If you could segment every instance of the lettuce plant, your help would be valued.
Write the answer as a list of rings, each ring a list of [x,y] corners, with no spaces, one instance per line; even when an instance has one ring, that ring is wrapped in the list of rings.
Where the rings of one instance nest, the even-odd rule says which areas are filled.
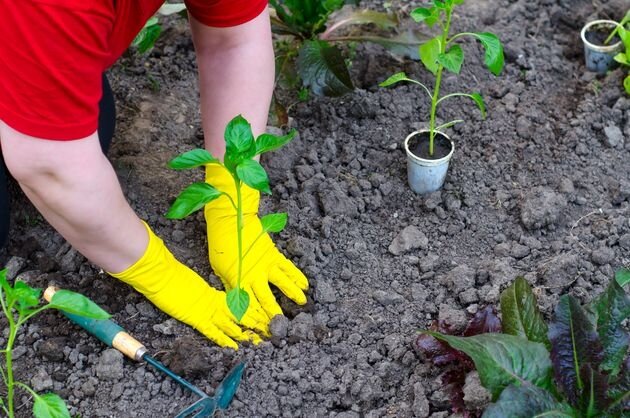
[[[489,32],[462,32],[451,36],[450,32],[454,8],[465,0],[433,0],[431,7],[421,7],[411,11],[411,17],[417,22],[424,22],[430,27],[437,26],[442,32],[426,42],[419,47],[419,52],[422,63],[435,77],[435,83],[432,91],[419,81],[410,78],[403,72],[396,73],[380,84],[383,88],[402,81],[411,82],[421,86],[428,96],[431,103],[429,129],[429,155],[432,156],[434,151],[434,140],[436,131],[447,128],[464,121],[457,119],[436,127],[436,113],[439,104],[446,99],[459,96],[471,98],[479,108],[483,119],[486,115],[486,110],[483,98],[479,93],[453,93],[440,97],[440,88],[444,69],[459,75],[464,59],[464,51],[457,41],[465,37],[471,37],[480,41],[485,49],[485,64],[491,73],[498,76],[501,72],[504,65],[504,57],[502,44],[497,36]]]
[[[108,319],[110,315],[84,296],[67,290],[59,290],[52,299],[50,303],[40,304],[42,291],[31,287],[18,279],[12,287],[6,279],[6,268],[0,271],[0,304],[8,326],[7,345],[0,352],[4,357],[4,367],[0,367],[0,371],[6,390],[6,398],[0,397],[0,409],[10,418],[15,418],[15,405],[14,398],[16,389],[21,389],[29,393],[34,398],[33,415],[37,418],[70,418],[68,410],[63,400],[55,393],[38,394],[26,384],[15,379],[13,368],[13,351],[19,329],[31,318],[47,309],[55,309],[94,319]]]
[[[183,153],[169,162],[169,167],[176,170],[190,169],[212,164],[223,165],[233,178],[236,189],[236,200],[228,194],[205,182],[193,183],[182,191],[167,212],[166,217],[170,219],[181,219],[202,208],[208,203],[222,197],[228,199],[235,210],[237,222],[236,228],[238,251],[238,270],[237,286],[227,292],[227,305],[239,322],[246,312],[249,305],[249,294],[241,288],[242,268],[244,259],[256,240],[247,249],[243,248],[242,237],[243,224],[241,191],[244,184],[263,193],[271,194],[268,176],[263,167],[255,158],[264,153],[278,149],[290,142],[296,134],[294,130],[283,136],[277,136],[266,133],[254,138],[250,125],[240,114],[229,122],[225,131],[226,152],[223,163],[204,149],[197,149]],[[269,232],[279,232],[283,230],[288,218],[286,213],[267,214],[261,218],[262,230],[259,237]]]
[[[420,349],[429,345],[426,339],[432,337],[469,357],[477,370],[482,384],[492,395],[493,403],[483,413],[484,418],[509,417],[513,418],[550,417],[582,418],[601,417],[624,417],[630,415],[630,360],[628,356],[629,336],[623,324],[630,315],[630,299],[622,287],[630,281],[630,272],[624,270],[618,273],[605,291],[586,306],[581,306],[574,297],[567,295],[561,297],[552,320],[548,325],[538,309],[536,298],[526,280],[520,277],[501,294],[502,333],[461,336],[449,335],[443,332],[425,331]]]

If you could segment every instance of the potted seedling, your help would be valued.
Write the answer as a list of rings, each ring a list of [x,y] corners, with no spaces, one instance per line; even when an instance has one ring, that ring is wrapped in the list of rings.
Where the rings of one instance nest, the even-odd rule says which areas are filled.
[[[442,32],[420,46],[419,51],[422,63],[435,77],[434,88],[430,89],[419,81],[410,78],[403,72],[395,74],[380,84],[383,88],[402,81],[418,84],[427,95],[431,103],[429,128],[411,133],[404,141],[408,164],[408,178],[410,186],[414,192],[421,194],[433,192],[441,188],[444,182],[450,160],[454,150],[454,142],[442,131],[462,121],[458,119],[436,126],[436,114],[438,107],[444,100],[458,96],[470,98],[479,108],[484,119],[486,112],[484,101],[480,93],[451,93],[440,97],[440,88],[444,70],[459,74],[464,60],[464,52],[458,41],[468,36],[479,40],[485,49],[485,64],[493,75],[499,75],[504,65],[503,47],[498,37],[490,32],[466,32],[450,35],[454,6],[463,4],[464,0],[433,0],[431,6],[418,8],[411,12],[411,16],[417,23],[424,22],[430,27],[438,26]]]
[[[604,74],[608,71],[612,69],[617,65],[615,56],[623,51],[624,47],[621,36],[620,29],[623,30],[624,25],[630,21],[630,10],[621,22],[616,22],[612,20],[597,20],[589,22],[584,26],[581,32],[581,38],[584,44],[584,49],[586,65],[587,70],[600,74]]]
[[[258,238],[269,232],[277,233],[284,229],[288,218],[286,213],[267,214],[260,219],[262,229],[257,239],[252,242],[249,248],[244,248],[242,234],[244,226],[243,216],[242,187],[246,185],[263,193],[271,194],[268,176],[263,167],[256,159],[261,154],[278,149],[291,141],[296,133],[295,129],[285,136],[277,136],[266,133],[254,138],[250,124],[240,115],[229,122],[225,131],[226,152],[223,163],[204,149],[196,149],[180,155],[169,162],[169,167],[176,170],[190,169],[211,164],[221,165],[229,172],[234,181],[236,196],[232,196],[206,182],[194,183],[183,190],[169,209],[165,217],[171,219],[181,219],[202,208],[208,203],[216,199],[228,199],[235,211],[237,221],[236,225],[238,264],[236,287],[227,290],[227,306],[239,322],[247,311],[249,304],[249,295],[241,286],[243,267],[243,261]]]

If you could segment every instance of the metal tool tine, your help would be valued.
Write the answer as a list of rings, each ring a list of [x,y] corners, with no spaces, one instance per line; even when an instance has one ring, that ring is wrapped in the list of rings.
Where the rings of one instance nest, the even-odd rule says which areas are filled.
[[[246,365],[246,362],[241,362],[232,368],[228,374],[219,385],[215,391],[214,398],[219,409],[227,409],[229,406],[240,384],[243,372]]]
[[[185,409],[179,412],[175,418],[206,418],[211,417],[214,413],[216,409],[216,401],[212,398],[207,397],[199,400]]]

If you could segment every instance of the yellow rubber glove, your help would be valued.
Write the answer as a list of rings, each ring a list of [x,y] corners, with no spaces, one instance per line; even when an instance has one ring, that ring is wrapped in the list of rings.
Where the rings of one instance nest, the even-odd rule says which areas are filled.
[[[157,237],[145,222],[149,238],[149,243],[144,255],[134,264],[123,272],[109,274],[132,286],[146,297],[156,306],[169,315],[193,327],[220,346],[238,349],[236,341],[252,341],[255,345],[261,341],[259,336],[250,330],[242,331],[226,305],[226,294],[211,287],[195,272],[178,261],[166,247],[161,239]],[[267,316],[263,310],[249,309],[240,324],[263,333],[267,333]]]
[[[270,318],[283,313],[271,291],[269,283],[274,284],[288,297],[298,304],[306,304],[306,298],[304,291],[308,289],[308,280],[296,266],[278,251],[268,234],[264,234],[256,240],[262,230],[262,226],[258,217],[259,192],[243,184],[242,188],[243,214],[243,252],[247,254],[243,261],[243,267],[241,287],[250,294],[250,305],[256,308],[261,305]],[[210,264],[227,289],[236,288],[238,271],[238,251],[236,225],[236,211],[227,197],[223,196],[205,205]],[[233,178],[224,167],[214,164],[206,165],[206,182],[218,189],[229,194],[236,204],[236,188]],[[253,242],[253,247],[248,251]]]

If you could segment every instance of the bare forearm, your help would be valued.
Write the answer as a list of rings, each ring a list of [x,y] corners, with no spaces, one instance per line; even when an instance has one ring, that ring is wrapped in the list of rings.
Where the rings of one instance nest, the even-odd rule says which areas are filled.
[[[226,124],[238,114],[242,114],[252,125],[253,131],[257,135],[265,131],[274,81],[274,60],[269,19],[266,11],[255,19],[242,25],[230,28],[213,28],[205,26],[191,17],[191,25],[198,60],[202,118],[206,148],[215,156],[222,157],[225,150],[223,135]]]

